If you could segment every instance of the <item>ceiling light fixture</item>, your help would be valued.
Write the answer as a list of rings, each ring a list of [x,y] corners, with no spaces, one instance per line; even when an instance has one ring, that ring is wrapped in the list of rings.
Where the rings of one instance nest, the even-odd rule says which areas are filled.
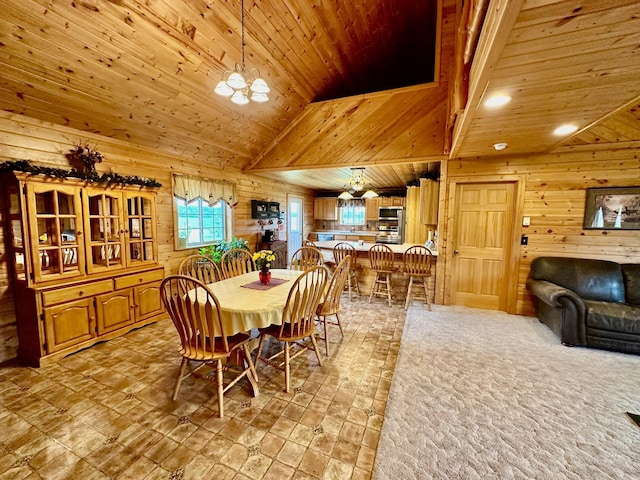
[[[511,99],[511,97],[507,95],[496,95],[489,98],[484,102],[485,106],[494,108],[496,107],[500,107],[506,105]]]
[[[364,189],[366,184],[364,176],[365,167],[351,167],[352,175],[348,182],[349,186],[348,190],[344,191],[337,197],[344,200],[348,200],[354,198],[353,193],[361,191]],[[378,196],[378,195],[374,190],[370,189],[363,194],[362,194],[361,198],[374,198]]]
[[[558,136],[562,136],[571,134],[577,131],[578,127],[574,125],[569,124],[565,124],[558,127],[553,131],[554,135]]]
[[[248,73],[245,69],[245,57],[244,0],[241,0],[242,20],[242,35],[241,37],[242,65],[235,64],[234,72],[225,71],[221,80],[215,87],[214,92],[219,95],[226,97],[231,97],[232,102],[239,105],[245,105],[252,101],[260,103],[267,102],[270,89],[265,80],[261,78],[258,68],[252,68]]]
[[[493,146],[495,150],[500,151],[504,150],[508,145],[504,142],[499,142],[501,143],[495,143]]]

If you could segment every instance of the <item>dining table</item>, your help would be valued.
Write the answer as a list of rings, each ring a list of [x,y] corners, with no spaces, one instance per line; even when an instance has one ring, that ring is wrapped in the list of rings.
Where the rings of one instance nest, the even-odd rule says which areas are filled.
[[[257,270],[215,282],[207,285],[219,302],[221,321],[226,335],[231,336],[238,333],[249,332],[254,329],[267,327],[273,324],[281,324],[284,308],[286,304],[290,290],[297,278],[302,275],[304,271],[281,269],[271,269],[271,279],[269,284],[261,284]],[[250,374],[248,378],[251,385],[253,396],[257,396],[259,391],[257,383]],[[252,349],[258,345],[257,337],[253,343]],[[239,359],[232,359],[237,362]]]
[[[257,271],[250,272],[209,284],[208,286],[218,300],[220,307],[221,322],[227,335],[250,331],[255,328],[263,328],[273,324],[281,324],[283,311],[291,288],[296,279],[305,272],[285,269],[271,269],[271,280],[269,284],[260,283]]]

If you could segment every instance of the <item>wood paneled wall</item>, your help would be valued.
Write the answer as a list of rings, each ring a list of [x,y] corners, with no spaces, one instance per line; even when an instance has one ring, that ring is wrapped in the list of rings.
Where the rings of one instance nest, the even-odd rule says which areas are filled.
[[[447,171],[447,191],[450,182],[459,177],[481,176],[499,181],[501,177],[519,176],[526,184],[521,216],[530,216],[531,226],[521,228],[522,218],[514,219],[514,227],[528,237],[528,245],[520,245],[517,294],[517,314],[534,315],[533,304],[525,286],[532,259],[541,256],[558,256],[603,259],[625,263],[640,263],[640,231],[626,230],[584,230],[583,225],[587,187],[640,186],[640,155],[637,149],[615,149],[594,151],[585,147],[563,149],[560,153],[522,157],[497,157],[449,161]]]
[[[0,110],[0,161],[24,159],[45,165],[69,167],[65,154],[78,142],[87,143],[96,148],[105,156],[105,161],[96,166],[98,171],[107,171],[111,169],[121,175],[138,175],[157,179],[163,186],[157,190],[158,220],[159,260],[165,267],[165,274],[175,273],[181,260],[195,250],[178,250],[174,249],[173,224],[173,199],[171,189],[171,179],[173,172],[227,180],[237,183],[239,203],[233,210],[233,235],[249,240],[252,249],[261,230],[256,220],[251,219],[250,199],[277,201],[286,210],[288,193],[303,197],[305,213],[304,237],[308,234],[313,224],[313,191],[292,185],[242,173],[238,170],[219,164],[214,158],[206,164],[187,158],[172,156],[111,139],[5,112]],[[5,224],[3,216],[0,228],[0,346],[0,363],[16,356],[17,338],[13,294],[6,259]],[[0,211],[4,212],[4,205],[0,205]],[[4,200],[4,192],[0,197]]]

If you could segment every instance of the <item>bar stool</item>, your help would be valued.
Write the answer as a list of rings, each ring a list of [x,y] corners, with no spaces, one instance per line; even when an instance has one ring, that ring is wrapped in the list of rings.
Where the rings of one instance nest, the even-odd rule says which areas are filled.
[[[425,300],[428,310],[431,311],[431,301],[428,286],[428,281],[431,277],[431,271],[433,258],[432,253],[429,249],[423,246],[414,246],[407,249],[403,255],[404,273],[409,276],[409,280],[406,294],[405,309],[407,309],[411,298]],[[422,287],[422,291],[416,296],[412,296],[413,287]]]
[[[374,296],[386,296],[388,300],[389,306],[391,306],[393,297],[392,278],[393,274],[399,271],[395,265],[394,258],[394,254],[389,246],[382,244],[374,244],[369,250],[369,257],[371,265],[371,269],[375,274],[375,278],[371,290],[369,304]]]
[[[334,246],[333,251],[334,260],[336,264],[340,264],[343,259],[350,254],[351,259],[347,281],[346,288],[348,291],[350,301],[352,298],[352,288],[356,289],[359,296],[360,294],[359,286],[356,271],[356,259],[357,253],[355,248],[352,244],[345,242],[340,242]]]

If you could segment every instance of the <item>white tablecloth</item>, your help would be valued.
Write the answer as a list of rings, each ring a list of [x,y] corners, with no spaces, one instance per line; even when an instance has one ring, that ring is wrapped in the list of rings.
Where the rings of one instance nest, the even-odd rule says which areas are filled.
[[[239,276],[213,283],[208,285],[220,303],[222,321],[227,335],[248,331],[254,328],[262,328],[274,324],[280,324],[282,320],[282,314],[291,288],[296,279],[304,272],[284,269],[271,269],[272,279],[278,278],[289,280],[284,283],[273,287],[267,290],[259,290],[242,287],[243,285],[258,281],[258,272],[250,272]]]

